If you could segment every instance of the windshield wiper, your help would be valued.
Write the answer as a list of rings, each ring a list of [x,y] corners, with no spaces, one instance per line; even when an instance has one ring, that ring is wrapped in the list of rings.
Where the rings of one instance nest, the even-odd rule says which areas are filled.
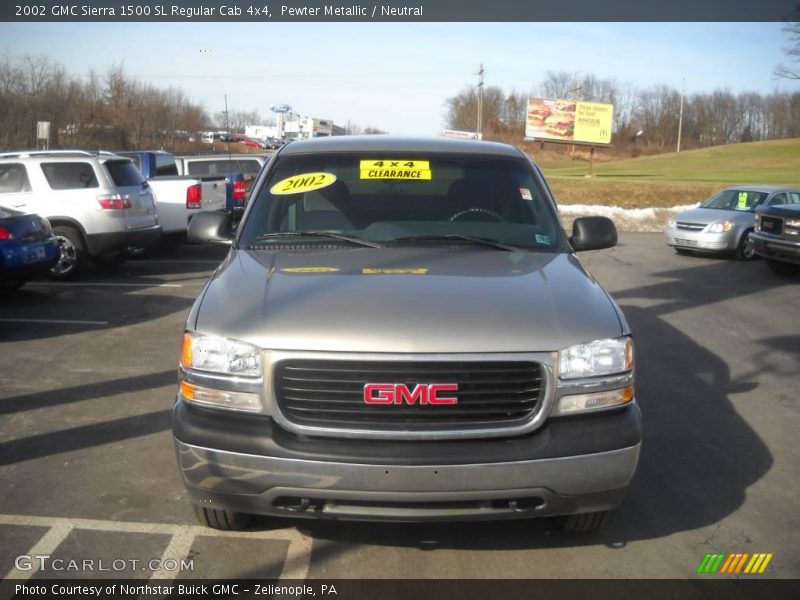
[[[285,232],[276,232],[263,234],[257,237],[256,241],[256,245],[260,242],[278,241],[282,238],[289,237],[325,237],[373,248],[381,248],[385,245],[375,242],[354,236],[325,231],[287,231]]]
[[[528,248],[506,244],[494,239],[489,238],[477,237],[459,234],[441,234],[439,235],[433,235],[411,236],[396,238],[390,241],[394,242],[419,241],[423,242],[428,241],[464,241],[477,244],[481,244],[487,246],[508,251],[528,250]]]

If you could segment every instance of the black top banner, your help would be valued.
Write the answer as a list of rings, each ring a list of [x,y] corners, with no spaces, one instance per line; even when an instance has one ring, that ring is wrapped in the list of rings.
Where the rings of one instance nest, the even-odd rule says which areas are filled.
[[[800,19],[800,2],[796,0],[672,0],[665,2],[642,0],[573,0],[569,1],[535,0],[385,0],[379,3],[340,2],[308,0],[282,0],[275,2],[264,0],[199,0],[175,2],[152,0],[97,0],[80,2],[14,0],[0,4],[0,20],[8,22],[83,22],[124,21],[157,22],[475,22],[641,22],[668,21],[699,22],[774,22]]]

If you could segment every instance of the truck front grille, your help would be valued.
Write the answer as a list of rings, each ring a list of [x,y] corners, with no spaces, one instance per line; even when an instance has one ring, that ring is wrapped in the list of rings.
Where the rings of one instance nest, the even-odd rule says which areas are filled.
[[[762,232],[773,235],[780,236],[783,231],[783,219],[777,217],[763,216],[761,218],[761,223],[760,227]]]
[[[692,231],[699,231],[703,230],[706,226],[706,224],[686,222],[677,221],[676,225],[677,229]]]
[[[531,418],[542,400],[545,386],[545,377],[542,366],[538,362],[484,361],[444,362],[290,359],[277,363],[274,373],[274,392],[279,409],[285,418],[295,425],[370,431],[428,431],[503,427],[523,423]],[[407,396],[389,404],[367,404],[364,399],[365,384],[399,384],[409,391],[428,384],[456,384],[458,389],[441,395],[457,398],[457,403],[446,405],[423,404],[420,395],[412,403]]]

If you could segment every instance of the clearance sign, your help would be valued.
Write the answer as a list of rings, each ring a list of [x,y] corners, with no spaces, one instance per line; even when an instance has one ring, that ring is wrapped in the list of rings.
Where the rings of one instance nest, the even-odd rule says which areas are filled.
[[[360,179],[388,179],[411,180],[431,180],[431,171],[429,161],[421,160],[393,159],[382,159],[378,160],[360,160]]]
[[[525,138],[530,140],[545,141],[556,141],[597,145],[610,144],[614,108],[612,104],[566,100],[531,98],[528,103]]]

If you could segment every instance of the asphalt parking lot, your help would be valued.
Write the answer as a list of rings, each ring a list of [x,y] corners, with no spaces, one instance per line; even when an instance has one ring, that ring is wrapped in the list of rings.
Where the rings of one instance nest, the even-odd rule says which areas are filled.
[[[581,255],[582,261],[619,302],[631,323],[637,342],[637,396],[645,418],[645,437],[640,466],[629,497],[605,530],[592,535],[557,534],[547,521],[416,525],[257,520],[247,532],[224,533],[198,527],[180,481],[171,440],[170,421],[180,334],[190,306],[226,249],[219,247],[187,247],[161,258],[128,262],[118,273],[93,273],[75,283],[34,282],[0,302],[0,576],[35,579],[66,576],[160,578],[190,577],[339,578],[397,577],[466,578],[692,578],[706,552],[773,553],[763,577],[800,578],[800,463],[798,394],[800,375],[800,278],[778,279],[763,264],[674,254],[657,234],[623,234],[617,248]],[[124,571],[78,573],[15,566],[15,557],[30,554],[98,561],[127,560]],[[192,571],[140,568],[134,561],[192,558]]]

